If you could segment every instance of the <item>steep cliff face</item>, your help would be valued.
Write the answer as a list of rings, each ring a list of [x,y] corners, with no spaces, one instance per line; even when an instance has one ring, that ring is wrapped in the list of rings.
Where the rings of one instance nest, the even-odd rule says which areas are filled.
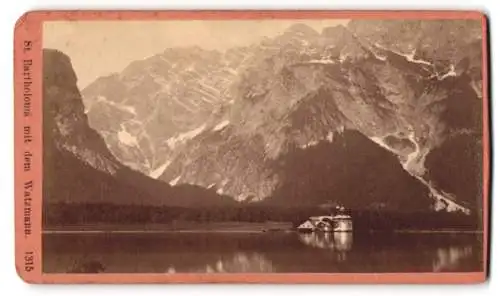
[[[186,205],[204,203],[216,203],[228,200],[210,191],[192,186],[172,188],[167,184],[151,179],[123,165],[109,152],[104,141],[99,134],[88,126],[87,117],[84,112],[84,106],[79,92],[76,85],[76,77],[71,65],[70,59],[62,53],[54,50],[44,50],[43,55],[44,63],[43,67],[44,131],[44,168],[44,203],[64,202],[69,203],[99,203],[175,205]]]
[[[190,123],[189,127],[169,131],[155,148],[162,161],[148,169],[157,168],[152,175],[171,184],[194,184],[215,190],[241,201],[259,201],[268,198],[297,203],[337,199],[357,207],[385,207],[399,208],[409,205],[422,208],[468,211],[480,207],[480,192],[475,185],[464,191],[444,181],[450,163],[441,163],[439,155],[455,149],[453,139],[460,136],[460,143],[481,140],[481,25],[479,21],[375,21],[355,20],[344,26],[327,28],[320,33],[304,25],[294,25],[279,36],[245,48],[240,48],[213,55],[235,62],[215,65],[213,69],[234,69],[227,77],[214,70],[209,74],[213,79],[225,79],[223,86],[212,85],[218,92],[219,104],[201,107],[204,116],[178,111],[179,121]],[[453,161],[461,163],[473,162],[480,166],[477,156],[482,151],[480,145],[470,145],[466,154],[454,154]],[[105,137],[109,147],[115,142],[106,137],[110,126],[121,125],[122,119],[103,119],[104,127],[96,127]],[[315,164],[306,178],[294,162],[298,156],[303,165]],[[175,67],[167,65],[159,68],[172,74],[178,81],[186,81]],[[202,95],[175,95],[178,101],[188,103]],[[137,61],[138,73],[149,73],[147,63]],[[143,88],[140,93],[147,103],[152,92]],[[393,177],[389,180],[372,176],[377,172]],[[160,121],[171,119],[167,113],[155,117]],[[122,142],[113,152],[123,149],[130,151]],[[170,125],[151,124],[158,130]],[[203,81],[204,75],[195,77],[194,81]],[[169,89],[185,89],[184,84]],[[337,161],[347,156],[353,161]],[[132,166],[138,167],[142,160],[138,159]],[[325,167],[321,167],[319,159],[324,159]],[[473,174],[480,177],[480,171],[475,169]],[[123,157],[117,156],[122,162],[129,163]],[[200,89],[200,85],[194,85],[192,89]],[[119,98],[129,97],[128,92]]]
[[[44,138],[44,163],[49,166],[59,160],[57,153],[62,152],[73,155],[76,160],[86,164],[90,168],[111,175],[115,175],[118,169],[122,166],[107,149],[105,143],[98,133],[88,126],[83,104],[76,83],[77,79],[71,65],[70,59],[60,52],[53,50],[44,50],[43,57],[43,78]]]
[[[214,110],[230,100],[227,94],[229,85],[236,75],[239,67],[247,54],[245,49],[235,49],[224,54],[214,51],[206,51],[196,47],[189,48],[170,49],[141,61],[135,61],[120,73],[98,79],[82,91],[90,125],[101,133],[112,153],[123,163],[137,170],[158,177],[155,171],[165,164],[173,150],[178,144],[191,138],[203,128],[205,122]]]

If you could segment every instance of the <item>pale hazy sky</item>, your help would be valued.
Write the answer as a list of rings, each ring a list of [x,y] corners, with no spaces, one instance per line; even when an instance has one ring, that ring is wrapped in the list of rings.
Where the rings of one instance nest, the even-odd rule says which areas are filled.
[[[197,45],[206,49],[216,49],[223,50],[231,47],[247,45],[258,41],[265,36],[272,37],[281,33],[293,24],[298,23],[306,24],[320,32],[325,27],[346,24],[349,20],[333,19],[325,20],[255,20],[197,21],[193,20],[179,21],[53,21],[44,23],[43,34],[43,44],[45,48],[51,48],[60,50],[70,56],[73,66],[78,77],[78,86],[82,89],[98,77],[121,71],[132,61],[146,58],[161,52],[170,47],[179,47]]]

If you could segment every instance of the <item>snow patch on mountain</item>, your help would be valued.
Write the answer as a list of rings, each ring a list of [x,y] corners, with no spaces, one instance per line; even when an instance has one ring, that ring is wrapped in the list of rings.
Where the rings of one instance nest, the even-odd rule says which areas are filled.
[[[152,171],[150,172],[149,176],[155,179],[156,179],[161,176],[166,169],[171,163],[171,160],[167,160],[166,162]]]
[[[328,142],[332,143],[333,141],[333,132],[331,131],[329,132],[328,133],[326,138]]]
[[[121,104],[108,100],[106,97],[102,96],[97,96],[97,102],[104,103],[112,106],[118,108],[116,109],[122,110],[134,115],[137,115],[136,110],[133,106],[129,106]],[[90,111],[88,110],[87,109],[85,113],[87,113]]]
[[[371,51],[371,52],[375,58],[381,61],[387,61],[387,56],[380,53],[384,53],[388,51],[388,50],[379,44],[380,43],[375,42]]]
[[[248,199],[249,196],[244,194],[241,194],[237,195],[235,199],[239,202],[242,202]]]
[[[181,178],[181,175],[178,176],[174,179],[169,182],[170,185],[173,186],[177,185],[177,184]]]
[[[420,59],[415,59],[416,48],[411,53],[407,54],[399,53],[401,55],[405,57],[407,61],[414,63],[424,64],[429,66],[432,65],[429,61],[427,61]]]
[[[386,61],[387,59],[387,57],[385,56],[383,56],[374,52],[373,53],[374,57],[379,60],[382,61]]]
[[[178,144],[186,142],[186,141],[194,138],[200,134],[205,130],[206,126],[206,124],[202,124],[202,125],[194,129],[187,132],[182,133],[174,137],[169,138],[166,142],[171,149],[174,149]]]
[[[122,124],[122,129],[119,131],[117,135],[120,142],[125,145],[130,146],[137,146],[138,142],[137,143],[137,138],[128,132],[126,130]]]
[[[223,120],[223,121],[216,125],[213,129],[213,131],[219,131],[223,129],[230,123],[229,120]]]
[[[312,140],[307,143],[300,146],[300,148],[304,149],[315,146],[320,142],[316,140]]]
[[[455,198],[451,194],[440,191],[430,182],[421,177],[422,176],[412,175],[417,179],[428,188],[429,188],[430,194],[436,201],[434,206],[434,210],[438,211],[445,210],[448,212],[455,212],[460,211],[467,215],[469,215],[471,211],[467,208],[457,203],[453,200]]]
[[[397,153],[398,152],[391,147],[386,144],[384,140],[384,137],[380,137],[374,136],[369,138],[373,141],[373,142],[377,144],[383,148],[393,153]]]
[[[320,59],[318,60],[316,59],[308,61],[307,63],[312,64],[336,64],[337,62],[333,60],[324,58],[325,59]]]
[[[456,77],[457,75],[457,73],[456,73],[454,65],[450,65],[449,71],[446,73],[440,76],[438,76],[438,80],[443,80],[449,77]]]
[[[423,151],[419,144],[416,140],[414,131],[411,131],[407,139],[414,144],[415,150],[411,153],[407,155],[406,160],[402,164],[404,169],[413,175],[418,175],[420,176],[425,175],[426,171],[424,163],[427,152]]]

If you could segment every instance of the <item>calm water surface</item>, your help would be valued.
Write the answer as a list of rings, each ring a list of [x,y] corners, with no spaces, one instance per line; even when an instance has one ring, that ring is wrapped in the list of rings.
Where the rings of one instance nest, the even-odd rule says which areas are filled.
[[[371,234],[367,235],[344,233],[320,234],[307,234],[275,232],[271,233],[107,233],[59,233],[43,234],[43,264],[44,272],[52,273],[65,272],[154,273],[197,272],[355,272],[443,272],[458,271],[463,272],[478,271],[482,269],[482,246],[481,235],[471,234]]]

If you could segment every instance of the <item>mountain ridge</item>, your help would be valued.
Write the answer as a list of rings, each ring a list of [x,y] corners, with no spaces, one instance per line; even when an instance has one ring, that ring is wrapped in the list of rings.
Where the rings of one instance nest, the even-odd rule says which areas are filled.
[[[406,172],[425,186],[434,200],[433,208],[467,212],[481,205],[476,203],[481,191],[468,190],[478,196],[472,197],[442,190],[431,177],[437,175],[428,172],[425,158],[459,132],[476,139],[481,135],[480,80],[480,24],[439,21],[393,22],[353,20],[345,26],[326,28],[320,33],[300,25],[291,28],[275,38],[267,38],[257,45],[229,50],[223,53],[213,53],[213,57],[230,56],[230,62],[216,61],[227,66],[220,68],[231,74],[221,74],[214,67],[209,74],[225,81],[222,87],[216,86],[221,97],[217,104],[210,104],[202,116],[178,117],[190,122],[190,126],[160,137],[156,144],[147,143],[135,146],[147,147],[153,145],[161,160],[146,170],[137,165],[136,169],[175,185],[185,183],[216,189],[219,194],[228,194],[239,200],[262,200],[273,196],[283,179],[272,168],[272,164],[294,146],[307,149],[323,141],[332,142],[335,136],[351,130],[359,131],[374,143],[393,154]],[[187,86],[183,82],[180,88],[198,95],[165,96],[159,99],[187,103],[201,95],[196,89],[199,85]],[[109,123],[121,125],[120,120],[100,119],[89,110],[90,122],[103,134],[109,133]],[[436,43],[427,33],[437,31],[446,42]],[[97,96],[90,88],[83,91],[86,102]],[[113,148],[117,141],[106,139],[114,154],[126,144]],[[185,83],[181,70],[175,77]],[[113,130],[113,136],[119,140],[120,130]],[[126,132],[137,137],[132,128],[126,127]],[[168,116],[164,113],[155,120],[160,121]],[[196,81],[206,77],[197,72]],[[151,130],[162,128],[166,125],[155,125]],[[136,62],[139,76],[143,72]]]

